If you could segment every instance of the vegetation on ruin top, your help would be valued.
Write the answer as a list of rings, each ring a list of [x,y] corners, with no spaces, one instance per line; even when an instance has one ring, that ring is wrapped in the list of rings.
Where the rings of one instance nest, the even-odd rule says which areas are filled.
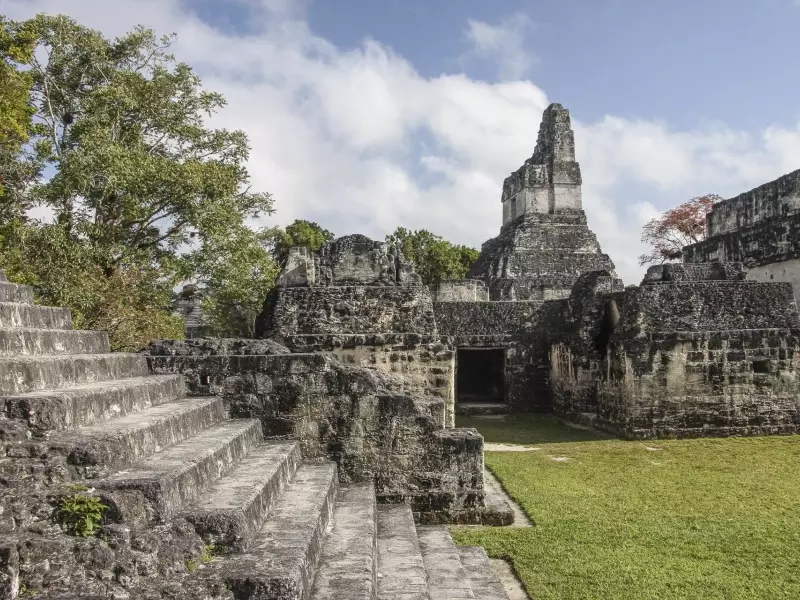
[[[457,425],[479,428],[489,442],[534,445],[538,450],[523,452],[487,452],[486,463],[536,524],[533,528],[503,528],[455,529],[454,536],[461,545],[483,545],[493,557],[509,557],[533,599],[726,599],[800,598],[800,483],[795,475],[800,467],[800,438],[786,437],[638,441],[599,438],[591,432],[571,428],[548,416],[519,415],[506,420],[461,417]]]

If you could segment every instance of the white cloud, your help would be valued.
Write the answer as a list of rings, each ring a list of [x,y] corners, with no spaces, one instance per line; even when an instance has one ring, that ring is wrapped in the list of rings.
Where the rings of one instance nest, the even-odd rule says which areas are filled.
[[[213,118],[213,125],[246,130],[251,142],[250,170],[255,189],[274,193],[278,213],[267,222],[284,225],[299,217],[315,220],[338,235],[360,232],[378,239],[398,226],[428,229],[453,241],[477,246],[498,233],[501,216],[500,193],[503,179],[532,154],[541,115],[548,102],[545,92],[529,81],[487,83],[454,73],[426,79],[410,63],[375,39],[347,53],[311,32],[292,0],[238,0],[256,7],[258,27],[244,37],[217,30],[186,11],[179,0],[73,0],[68,5],[58,0],[9,1],[4,12],[12,18],[24,18],[40,12],[65,12],[110,36],[120,35],[140,21],[160,32],[178,32],[177,56],[195,66],[207,87],[224,93],[230,105]],[[756,137],[717,124],[688,131],[675,131],[666,123],[609,116],[594,124],[572,115],[584,178],[584,204],[589,222],[626,283],[639,283],[642,271],[635,262],[642,249],[638,240],[642,224],[665,208],[701,193],[735,194],[800,167],[800,124],[793,128],[768,127]],[[476,34],[487,49],[497,42],[480,27]]]
[[[473,46],[472,54],[479,57],[491,59],[497,61],[500,77],[506,79],[519,79],[527,75],[533,62],[531,55],[524,49],[525,35],[532,26],[532,20],[524,13],[518,12],[505,19],[499,25],[493,25],[479,20],[469,20],[466,35]]]

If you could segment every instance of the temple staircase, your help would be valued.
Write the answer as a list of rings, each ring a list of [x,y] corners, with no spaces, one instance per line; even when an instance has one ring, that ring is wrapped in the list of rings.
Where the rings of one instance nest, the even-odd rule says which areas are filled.
[[[111,353],[105,332],[73,330],[69,310],[35,305],[31,288],[9,282],[0,274],[0,474],[7,490],[40,479],[53,486],[62,480],[79,481],[108,494],[123,493],[136,498],[142,509],[131,527],[145,527],[185,518],[214,550],[214,558],[189,576],[195,583],[226,590],[237,599],[312,600],[503,600],[507,597],[482,548],[456,548],[446,528],[416,526],[409,505],[376,505],[373,484],[339,484],[335,462],[305,463],[296,442],[265,440],[258,419],[229,419],[220,397],[187,397],[182,375],[151,375],[145,354]],[[42,588],[37,598],[89,598],[79,591]],[[118,511],[118,520],[127,523],[125,511]]]

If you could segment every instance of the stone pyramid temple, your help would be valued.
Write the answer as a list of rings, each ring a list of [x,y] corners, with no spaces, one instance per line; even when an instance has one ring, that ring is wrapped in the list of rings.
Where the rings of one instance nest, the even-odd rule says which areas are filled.
[[[469,278],[484,280],[491,300],[548,300],[568,297],[573,285],[582,273],[601,270],[613,272],[614,266],[608,255],[602,253],[594,233],[590,230],[582,207],[580,166],[575,158],[575,142],[568,110],[559,104],[551,104],[544,112],[534,153],[520,168],[505,180],[502,191],[503,223],[499,236],[484,243],[479,258],[470,270]]]

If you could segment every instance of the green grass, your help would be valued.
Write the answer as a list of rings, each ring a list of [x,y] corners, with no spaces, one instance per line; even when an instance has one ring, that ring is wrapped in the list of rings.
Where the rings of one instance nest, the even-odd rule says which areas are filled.
[[[461,545],[483,545],[492,556],[510,559],[532,598],[568,600],[617,599],[800,599],[800,436],[636,442],[604,438],[589,431],[570,428],[551,417],[515,416],[505,419],[461,418],[456,425],[475,427],[490,441],[533,445],[541,449],[529,452],[489,452],[486,463],[536,524],[533,528],[455,528],[454,536]]]

